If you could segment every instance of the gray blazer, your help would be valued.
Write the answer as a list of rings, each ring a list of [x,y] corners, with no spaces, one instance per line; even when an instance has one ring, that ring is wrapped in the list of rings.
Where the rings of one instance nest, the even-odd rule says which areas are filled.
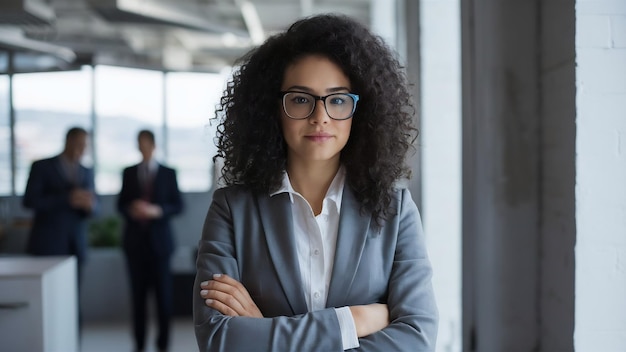
[[[388,304],[390,324],[383,330],[360,339],[360,351],[434,351],[438,325],[438,315],[431,283],[432,270],[425,247],[420,216],[408,190],[402,189],[395,193],[393,205],[396,214],[377,228],[370,216],[359,213],[360,206],[347,184],[343,194],[334,265],[325,309],[308,313],[302,288],[293,230],[290,200],[287,192],[271,196],[254,194],[237,185],[216,190],[205,221],[197,259],[197,273],[193,294],[193,316],[199,351],[342,351],[342,344],[340,330],[334,307],[383,303]],[[206,306],[200,294],[200,282],[210,280],[214,273],[224,273],[241,282],[246,288],[265,318],[228,317]]]

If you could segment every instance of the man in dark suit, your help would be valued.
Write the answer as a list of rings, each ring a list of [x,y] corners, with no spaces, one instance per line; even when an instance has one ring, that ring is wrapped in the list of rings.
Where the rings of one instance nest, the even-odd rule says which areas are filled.
[[[27,245],[27,252],[34,255],[75,255],[77,259],[79,280],[82,265],[85,261],[87,249],[87,218],[94,213],[96,202],[93,170],[85,167],[79,163],[86,148],[88,140],[88,132],[80,127],[73,127],[67,131],[63,153],[54,157],[37,161],[32,164],[23,199],[23,206],[34,210],[34,217]]]
[[[119,210],[125,219],[125,226],[123,244],[129,272],[132,294],[133,316],[133,328],[136,348],[139,352],[145,348],[146,328],[146,308],[149,291],[154,291],[158,318],[158,327],[157,346],[160,351],[168,350],[170,322],[172,307],[172,280],[170,268],[170,259],[174,248],[173,237],[170,222],[171,217],[181,212],[183,208],[182,198],[178,188],[175,170],[159,164],[153,157],[155,146],[154,134],[146,129],[138,133],[138,144],[142,157],[142,163],[126,168],[123,173],[123,181],[117,204]]]
[[[34,216],[26,249],[27,253],[38,256],[71,255],[76,256],[77,266],[77,286],[80,290],[82,271],[87,255],[87,219],[96,212],[97,204],[94,187],[94,175],[93,170],[80,164],[80,160],[83,155],[88,143],[89,135],[85,129],[78,127],[72,127],[66,133],[64,149],[61,154],[51,158],[36,161],[32,164],[24,195],[22,201],[24,207],[34,210]],[[82,326],[80,304],[78,301],[78,325],[80,330]],[[80,291],[76,295],[80,300]]]

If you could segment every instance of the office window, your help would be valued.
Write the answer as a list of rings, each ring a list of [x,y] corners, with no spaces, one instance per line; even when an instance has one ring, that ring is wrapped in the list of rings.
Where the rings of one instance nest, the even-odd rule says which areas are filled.
[[[16,187],[16,194],[20,195],[24,192],[31,163],[36,160],[57,155],[62,151],[67,130],[73,126],[79,126],[91,130],[91,109],[90,105],[91,97],[91,70],[88,66],[79,71],[40,73],[17,74],[13,76],[13,86],[15,117]],[[91,151],[87,150],[83,161],[86,165],[91,166]]]
[[[190,192],[200,192],[210,190],[213,184],[213,166],[212,157],[217,153],[214,141],[216,126],[216,122],[209,120],[214,117],[215,106],[218,102],[225,84],[226,74],[190,73],[168,73],[166,77],[166,91],[167,107],[166,111],[168,140],[167,163],[177,170],[178,180],[181,191]]]
[[[8,53],[5,51],[1,51],[0,49],[0,73],[8,73],[8,69],[9,57]]]
[[[96,189],[99,194],[118,194],[121,188],[121,175],[123,168],[140,162],[141,157],[137,147],[137,133],[142,129],[151,129],[155,134],[157,146],[156,157],[161,160],[163,155],[163,75],[160,71],[156,71],[106,66],[97,66],[95,70],[95,103],[97,119],[96,141],[95,145],[97,158],[96,163]]]
[[[12,193],[11,186],[11,163],[10,158],[11,152],[10,126],[9,105],[9,77],[6,75],[0,75],[0,196],[9,195]]]

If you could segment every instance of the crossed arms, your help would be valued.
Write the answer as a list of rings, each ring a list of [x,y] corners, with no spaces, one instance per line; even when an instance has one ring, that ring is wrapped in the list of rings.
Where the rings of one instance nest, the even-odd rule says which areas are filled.
[[[395,218],[384,224],[379,234],[366,233],[356,273],[348,273],[340,280],[354,280],[344,297],[327,302],[328,308],[317,311],[309,312],[294,303],[294,298],[303,293],[293,292],[277,281],[293,267],[273,265],[268,249],[273,235],[264,233],[264,222],[268,215],[252,196],[235,190],[223,189],[216,191],[206,220],[198,254],[196,283],[194,289],[194,319],[198,344],[201,351],[234,351],[343,350],[340,328],[335,308],[349,307],[359,338],[359,351],[402,350],[433,351],[435,343],[438,317],[430,281],[431,269],[425,250],[419,214],[407,190],[398,192],[398,213]],[[337,257],[343,249],[337,246]],[[282,214],[268,216],[281,218]]]

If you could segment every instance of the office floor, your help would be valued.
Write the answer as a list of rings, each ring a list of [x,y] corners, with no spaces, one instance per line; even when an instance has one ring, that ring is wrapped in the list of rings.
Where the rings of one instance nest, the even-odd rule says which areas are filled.
[[[133,352],[134,347],[133,343],[131,330],[129,322],[104,322],[100,323],[85,323],[83,327],[81,346],[81,352]],[[173,320],[170,347],[169,352],[191,352],[198,351],[193,328],[193,324],[190,317],[178,317]],[[156,327],[154,325],[150,327],[147,343],[147,348],[145,352],[151,352],[156,351],[155,342]]]

